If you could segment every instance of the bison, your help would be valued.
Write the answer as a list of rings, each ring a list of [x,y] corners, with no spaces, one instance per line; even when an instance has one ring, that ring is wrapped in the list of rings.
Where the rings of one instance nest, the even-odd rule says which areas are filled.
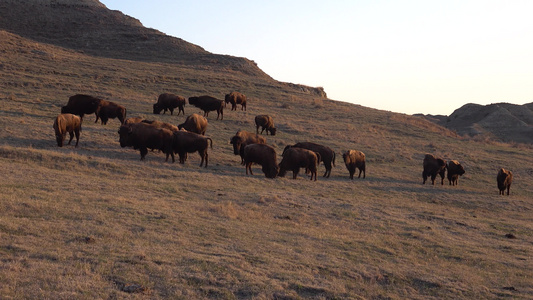
[[[366,170],[365,155],[363,152],[355,150],[347,150],[343,155],[343,159],[348,170],[350,175],[350,179],[354,180],[353,179],[356,169],[356,168],[359,169],[359,173],[358,178],[362,177],[361,176],[362,171],[363,173],[363,178],[367,177],[366,176]]]
[[[241,93],[235,91],[225,95],[225,106],[227,103],[231,103],[232,107],[231,109],[232,111],[237,109],[237,104],[241,104],[241,110],[242,110],[246,111],[247,99],[245,95]]]
[[[142,122],[124,125],[120,127],[118,132],[120,137],[119,141],[122,148],[129,146],[140,150],[141,160],[144,160],[146,155],[148,152],[148,148],[160,150],[167,155],[165,161],[168,161],[168,157],[171,156],[174,163],[175,159],[172,149],[172,144],[173,138],[172,131],[164,128],[157,128],[145,123]]]
[[[96,112],[96,117],[95,124],[100,118],[102,126],[106,124],[110,118],[115,119],[113,118],[118,118],[123,126],[126,116],[126,108],[123,106],[110,101],[101,100],[100,105]]]
[[[182,111],[184,115],[184,105],[186,104],[186,100],[184,97],[169,93],[164,93],[159,95],[157,103],[153,104],[153,114],[159,114],[163,109],[163,115],[169,110],[172,116],[175,108],[178,108],[178,116]]]
[[[447,179],[449,180],[449,184],[453,186],[457,185],[458,183],[458,177],[464,175],[465,171],[462,165],[456,160],[450,160],[447,165]]]
[[[231,145],[232,143],[234,151],[234,155],[241,155],[241,163],[244,163],[243,156],[243,151],[245,146],[251,144],[266,144],[266,139],[260,135],[251,133],[246,131],[239,131],[229,140]]]
[[[262,128],[261,133],[262,134],[266,129],[267,135],[270,132],[271,135],[275,135],[277,130],[274,126],[273,118],[271,116],[267,115],[259,115],[255,117],[256,130],[256,134],[260,132],[258,130],[260,126]]]
[[[205,135],[206,130],[208,123],[207,119],[199,114],[193,113],[192,115],[188,116],[184,123],[178,125],[179,130],[184,129],[188,131],[203,135]]]
[[[178,131],[179,129],[177,126],[164,122],[156,120],[143,120],[140,122],[145,123],[157,128],[163,128],[167,129],[171,131]]]
[[[262,166],[262,170],[266,178],[275,178],[279,171],[279,167],[277,163],[277,159],[276,152],[274,148],[268,145],[264,144],[249,144],[244,147],[243,154],[244,163],[246,167],[246,172],[247,176],[249,170],[251,175],[253,175],[251,167],[252,163],[256,163]]]
[[[509,195],[511,185],[513,178],[513,173],[509,170],[507,170],[503,168],[501,168],[498,173],[497,176],[497,183],[499,191],[499,195],[503,195],[505,194],[505,190],[507,190],[507,195]]]
[[[208,117],[208,113],[211,111],[217,111],[217,120],[218,120],[220,116],[221,121],[223,119],[223,115],[224,101],[215,98],[210,96],[202,96],[198,97],[190,97],[189,100],[189,104],[194,105],[194,106],[199,108],[204,111],[204,117]]]
[[[97,112],[103,100],[96,98],[92,96],[80,94],[77,94],[70,97],[69,98],[67,105],[61,108],[61,113],[66,114],[64,113],[69,113],[79,115],[82,120],[85,114],[91,114]]]
[[[310,142],[300,142],[296,144],[291,146],[289,145],[285,147],[284,152],[289,148],[294,147],[302,148],[310,150],[319,153],[322,160],[324,164],[326,170],[323,176],[329,178],[331,173],[332,165],[335,166],[335,159],[336,155],[334,151],[329,147]]]
[[[53,125],[54,131],[55,129],[56,140],[59,147],[62,147],[67,133],[69,133],[70,137],[68,144],[69,146],[75,134],[76,138],[76,142],[75,147],[78,147],[79,138],[80,134],[82,121],[81,117],[68,113],[63,113],[58,115],[55,120]]]
[[[283,157],[281,162],[279,165],[279,176],[284,177],[287,171],[290,170],[293,172],[293,179],[296,179],[300,168],[305,168],[311,172],[311,180],[317,180],[317,168],[320,161],[321,157],[319,153],[307,149],[296,147],[290,147],[292,148],[285,149],[283,153]]]
[[[446,170],[446,161],[440,158],[438,158],[430,154],[426,154],[423,161],[423,174],[422,172],[423,180],[424,185],[428,177],[431,177],[432,183],[434,185],[437,174],[441,176],[441,185],[445,184],[444,183],[444,179]]]
[[[141,117],[131,117],[127,119],[124,122],[124,124],[128,124],[139,123],[143,121],[145,119]]]
[[[205,137],[196,133],[181,130],[179,131],[175,131],[174,134],[172,144],[173,151],[179,155],[179,162],[183,165],[187,157],[187,153],[191,153],[198,152],[201,158],[200,168],[205,162],[205,166],[207,169],[208,161],[208,155],[207,150],[210,142],[212,149],[212,139],[208,137]]]

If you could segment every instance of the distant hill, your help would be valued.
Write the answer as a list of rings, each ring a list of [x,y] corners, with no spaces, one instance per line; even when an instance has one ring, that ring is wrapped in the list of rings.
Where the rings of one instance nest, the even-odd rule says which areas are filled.
[[[171,62],[199,69],[208,68],[218,71],[236,71],[247,75],[270,79],[272,78],[264,72],[252,61],[246,58],[213,54],[196,45],[190,43],[178,38],[169,36],[157,30],[144,27],[139,20],[126,15],[119,11],[110,10],[103,4],[96,0],[0,0],[0,28],[24,37],[40,42],[52,44],[63,47],[78,50],[90,55],[150,62]],[[304,89],[311,93],[326,98],[326,94],[322,88],[313,88],[299,85],[295,88]]]
[[[424,115],[425,118],[449,129],[456,131],[459,135],[478,136],[484,136],[505,142],[533,143],[533,103],[518,105],[506,103],[497,103],[488,105],[467,104],[456,110],[449,116],[444,116]]]

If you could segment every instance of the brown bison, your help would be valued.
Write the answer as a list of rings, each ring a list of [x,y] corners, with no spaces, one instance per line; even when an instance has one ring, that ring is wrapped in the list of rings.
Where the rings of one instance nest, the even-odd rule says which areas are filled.
[[[356,169],[356,168],[359,169],[359,173],[358,178],[362,177],[361,176],[362,171],[363,173],[363,178],[367,177],[366,176],[366,170],[365,155],[363,152],[355,150],[349,150],[343,154],[343,159],[348,170],[350,175],[350,179],[353,179]]]
[[[62,147],[67,133],[69,133],[70,137],[68,144],[69,146],[75,134],[76,138],[76,142],[75,147],[78,147],[79,138],[80,134],[82,121],[81,117],[68,113],[63,113],[58,115],[55,120],[53,125],[54,131],[55,129],[56,140],[59,147]]]
[[[243,156],[243,151],[245,146],[251,144],[266,144],[266,139],[260,135],[245,131],[238,131],[230,140],[230,142],[233,146],[234,151],[234,155],[241,155],[241,163],[244,163]]]
[[[177,126],[164,122],[156,120],[143,120],[140,122],[145,123],[157,128],[163,128],[167,129],[171,131],[178,131],[179,129]]]
[[[190,97],[189,100],[189,104],[199,108],[204,111],[204,117],[208,117],[208,113],[211,111],[217,111],[217,120],[218,120],[220,116],[221,121],[223,119],[223,115],[224,101],[215,98],[210,96],[202,96],[198,97]]]
[[[250,144],[244,147],[243,154],[244,163],[246,167],[246,172],[247,176],[249,170],[251,175],[253,175],[251,167],[254,162],[262,166],[262,170],[266,178],[275,178],[279,171],[279,167],[277,163],[277,159],[276,152],[274,148],[268,145],[264,144]]]
[[[198,152],[201,158],[200,168],[205,160],[205,166],[207,169],[208,161],[208,155],[207,151],[209,144],[209,140],[211,143],[211,149],[212,147],[212,139],[208,137],[205,137],[196,133],[181,130],[179,131],[175,131],[174,134],[172,144],[173,151],[179,155],[179,163],[184,164],[188,153]]]
[[[118,118],[123,126],[126,116],[126,108],[123,106],[110,101],[102,100],[101,101],[100,105],[96,112],[96,117],[95,124],[100,118],[102,126],[106,124],[111,117],[111,119]]]
[[[172,116],[175,108],[178,108],[178,116],[182,111],[184,115],[184,105],[186,104],[186,100],[184,97],[169,93],[164,93],[159,95],[157,103],[153,104],[153,114],[159,114],[163,109],[163,115],[169,110]]]
[[[297,179],[296,178],[299,172],[300,168],[304,168],[310,171],[311,175],[311,180],[317,180],[317,171],[318,165],[321,159],[319,153],[307,149],[295,147],[290,147],[292,148],[285,149],[283,153],[283,157],[281,162],[279,165],[279,176],[284,177],[287,171],[290,170],[293,172],[293,179]]]
[[[507,190],[507,195],[509,195],[511,185],[513,178],[513,173],[509,170],[507,170],[503,168],[501,168],[498,173],[497,176],[497,183],[499,191],[499,195],[503,195],[505,194],[505,190]]]
[[[120,127],[118,132],[120,137],[119,140],[121,147],[133,147],[135,150],[140,149],[141,160],[143,160],[148,152],[148,148],[160,150],[167,155],[165,161],[168,161],[168,157],[171,156],[174,163],[175,159],[172,149],[173,136],[172,131],[164,128],[157,128],[145,123],[142,122],[124,125]]]
[[[77,94],[70,97],[69,98],[67,105],[61,108],[61,113],[69,113],[79,115],[82,120],[85,114],[91,114],[97,112],[103,100],[96,98],[92,96],[80,94]]]
[[[458,177],[464,175],[465,171],[462,165],[456,160],[451,160],[448,162],[447,169],[447,179],[449,180],[449,184],[453,186],[457,185],[458,183]]]
[[[256,130],[256,134],[260,132],[258,130],[260,126],[262,128],[261,133],[262,134],[266,129],[267,135],[270,132],[271,135],[275,135],[277,130],[274,125],[273,119],[271,116],[267,115],[259,115],[255,117]]]
[[[139,123],[143,121],[145,119],[141,117],[131,117],[127,119],[124,122],[124,124],[128,124]]]
[[[184,129],[188,131],[203,135],[205,135],[206,130],[208,123],[207,119],[199,114],[193,113],[192,115],[188,116],[184,123],[178,125],[179,130]]]
[[[446,161],[440,158],[436,158],[436,157],[430,154],[426,154],[423,161],[423,171],[422,175],[423,177],[423,183],[424,185],[428,177],[431,177],[432,183],[434,185],[437,174],[441,176],[441,183],[443,186],[445,177],[446,165]]]
[[[241,93],[235,91],[225,95],[225,106],[227,103],[231,103],[232,107],[231,109],[232,111],[237,109],[237,104],[241,104],[241,110],[242,110],[246,111],[247,99],[245,95]]]
[[[329,178],[331,173],[332,165],[335,166],[335,159],[336,155],[334,151],[329,147],[310,142],[300,142],[291,146],[289,145],[285,147],[284,151],[291,147],[295,147],[307,149],[315,152],[319,153],[322,160],[324,164],[326,170],[323,176]]]

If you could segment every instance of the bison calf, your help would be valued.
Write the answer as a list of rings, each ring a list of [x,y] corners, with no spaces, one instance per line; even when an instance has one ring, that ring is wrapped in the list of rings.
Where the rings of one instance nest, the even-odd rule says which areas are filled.
[[[356,168],[359,169],[359,173],[358,178],[362,177],[361,176],[362,171],[363,173],[363,178],[367,177],[366,176],[366,170],[365,155],[363,152],[355,150],[349,150],[343,154],[343,159],[348,170],[350,175],[350,179],[354,180],[353,179],[356,169]]]
[[[76,136],[76,142],[75,147],[78,147],[79,138],[81,129],[81,124],[82,122],[81,117],[69,113],[65,113],[57,116],[54,122],[53,127],[55,131],[56,139],[58,146],[62,148],[67,133],[69,133],[70,137],[68,144],[70,144],[73,139],[74,135]]]
[[[153,114],[159,114],[163,110],[164,115],[168,109],[172,115],[175,108],[178,108],[178,116],[182,111],[184,115],[184,105],[186,104],[186,100],[184,97],[169,93],[164,93],[159,95],[157,103],[153,104]]]
[[[198,134],[205,135],[206,130],[208,123],[207,119],[199,114],[193,113],[192,115],[188,116],[184,123],[178,125],[178,129],[184,129],[190,132],[193,132]]]
[[[277,130],[274,125],[274,122],[272,117],[268,115],[259,115],[255,117],[256,130],[256,134],[260,132],[258,130],[260,126],[262,128],[261,133],[262,134],[266,129],[267,135],[270,132],[271,135],[275,135]]]
[[[276,152],[274,148],[268,145],[264,144],[251,144],[244,147],[243,155],[244,163],[246,167],[246,173],[248,176],[248,170],[252,176],[253,175],[251,167],[254,162],[262,166],[262,170],[266,178],[274,178],[278,175],[279,168],[277,164],[277,159]]]
[[[453,186],[457,185],[458,183],[458,177],[464,175],[465,171],[462,165],[456,160],[451,160],[448,162],[447,169],[447,179],[449,180],[449,184]]]
[[[295,147],[284,150],[283,154],[283,158],[279,166],[279,176],[284,177],[287,171],[290,170],[293,172],[293,179],[296,179],[300,168],[305,168],[311,172],[311,180],[317,180],[317,170],[318,164],[320,160],[320,154],[306,149]]]
[[[110,101],[102,100],[101,101],[100,105],[96,112],[96,117],[95,124],[101,118],[101,124],[106,125],[109,119],[118,118],[123,126],[126,116],[126,108],[123,106]]]
[[[510,192],[510,188],[513,178],[513,173],[509,170],[507,170],[503,168],[501,168],[498,173],[497,176],[497,183],[499,191],[499,195],[503,195],[505,194],[505,190],[507,190],[507,194],[508,196]]]
[[[434,185],[437,174],[441,176],[441,185],[443,185],[445,176],[446,166],[446,161],[440,158],[436,158],[436,157],[430,154],[426,154],[423,161],[423,174],[422,172],[423,180],[424,185],[428,177],[431,177],[432,183]]]
[[[191,153],[198,152],[201,158],[200,167],[205,163],[205,167],[207,168],[208,162],[208,155],[207,151],[209,144],[209,140],[211,143],[211,149],[212,147],[212,139],[192,132],[185,131],[179,130],[181,131],[175,131],[174,134],[172,144],[173,151],[179,155],[179,161],[183,165],[187,157],[187,153]]]
[[[241,104],[241,110],[242,110],[246,111],[247,99],[245,95],[241,93],[237,92],[231,92],[230,94],[226,94],[225,97],[225,106],[227,103],[231,103],[232,107],[231,109],[232,111],[237,109],[237,104]]]
[[[132,124],[122,125],[119,129],[119,141],[122,148],[129,146],[140,150],[141,160],[143,160],[148,152],[148,148],[160,150],[167,155],[165,161],[168,161],[168,157],[171,156],[174,163],[175,159],[172,149],[172,142],[173,138],[172,131],[164,128],[157,128],[145,123],[141,122]]]

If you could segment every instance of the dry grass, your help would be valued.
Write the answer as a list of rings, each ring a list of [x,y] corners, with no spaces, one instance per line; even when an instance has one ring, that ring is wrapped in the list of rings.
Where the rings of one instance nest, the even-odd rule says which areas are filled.
[[[457,138],[453,133],[420,119],[329,100],[321,100],[280,83],[165,64],[105,59],[27,41],[1,32],[0,77],[0,164],[3,173],[0,188],[0,294],[7,299],[177,298],[268,299],[440,299],[533,298],[532,271],[533,148]],[[111,120],[107,126],[93,123],[93,115],[85,117],[79,148],[56,146],[51,122],[70,95],[81,92],[100,96],[126,105],[130,117],[140,115],[177,124],[184,120],[185,116],[151,115],[151,105],[159,93],[167,91],[187,96],[209,94],[219,97],[233,89],[241,90],[251,98],[247,112],[227,110],[223,122],[210,117],[207,134],[215,140],[208,169],[198,167],[199,155],[191,154],[185,165],[165,163],[163,154],[150,152],[142,163],[138,151],[118,146],[118,120]],[[229,139],[238,129],[254,130],[253,116],[264,113],[273,115],[280,134],[266,139],[280,152],[285,145],[306,140],[327,144],[338,154],[331,178],[311,182],[306,177],[266,179],[255,166],[255,176],[248,176],[229,146]],[[421,185],[421,160],[427,152],[462,161],[467,171],[457,187]],[[368,158],[367,179],[350,181],[340,154],[347,149],[361,149]],[[494,175],[502,165],[516,174],[510,197],[498,196]],[[197,111],[186,105],[186,114]]]

